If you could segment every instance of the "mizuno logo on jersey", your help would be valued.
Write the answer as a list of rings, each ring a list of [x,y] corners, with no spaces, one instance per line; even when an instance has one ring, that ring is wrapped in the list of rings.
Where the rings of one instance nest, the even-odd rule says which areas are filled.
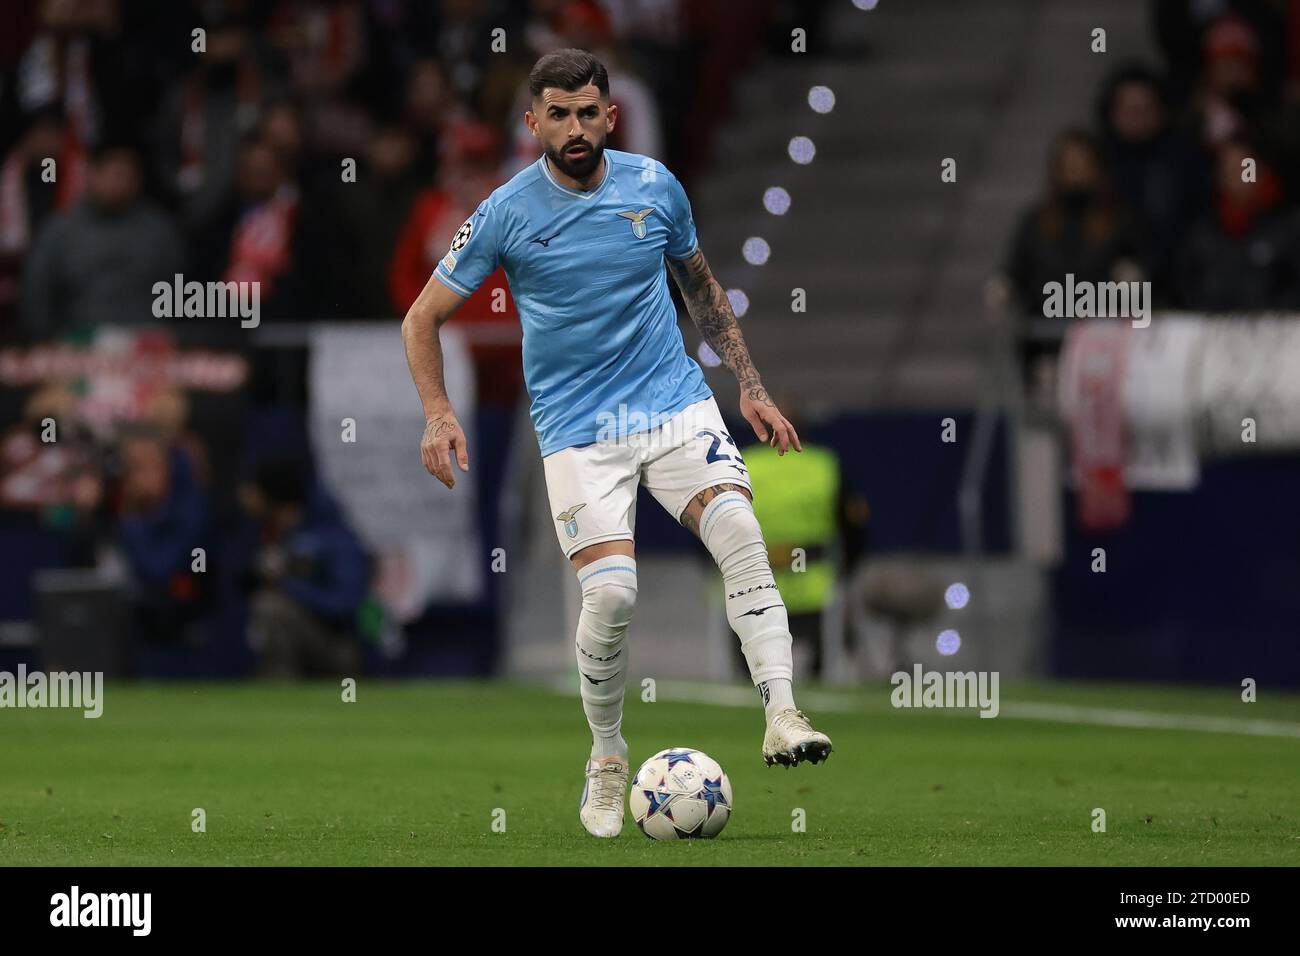
[[[655,211],[654,207],[649,207],[636,211],[620,211],[616,215],[630,220],[633,234],[639,239],[644,239],[647,234],[647,227],[644,220],[647,216]]]
[[[543,248],[549,248],[549,242],[558,236],[559,232],[549,237],[545,238],[539,237],[531,239],[530,242],[536,243],[540,244]]]

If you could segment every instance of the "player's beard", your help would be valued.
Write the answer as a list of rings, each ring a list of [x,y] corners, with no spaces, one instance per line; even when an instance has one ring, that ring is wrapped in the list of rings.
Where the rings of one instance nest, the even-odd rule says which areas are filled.
[[[546,151],[549,159],[554,166],[567,176],[579,181],[585,181],[599,168],[605,145],[604,141],[593,144],[585,140],[581,141],[588,146],[589,150],[585,157],[576,161],[568,159],[563,153],[569,146],[576,145],[576,141],[567,143],[560,149],[554,150],[548,147]]]

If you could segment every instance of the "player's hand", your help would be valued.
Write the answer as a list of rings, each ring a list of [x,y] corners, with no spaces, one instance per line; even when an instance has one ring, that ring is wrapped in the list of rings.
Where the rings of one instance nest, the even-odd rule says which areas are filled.
[[[428,471],[450,489],[454,487],[456,480],[451,461],[453,453],[461,471],[468,472],[469,466],[466,437],[455,415],[449,410],[444,413],[436,415],[427,420],[421,444],[421,457],[424,465]]]
[[[758,439],[778,449],[778,455],[783,455],[792,447],[797,451],[803,451],[793,424],[783,417],[762,384],[741,388],[740,407],[742,416],[751,424]]]

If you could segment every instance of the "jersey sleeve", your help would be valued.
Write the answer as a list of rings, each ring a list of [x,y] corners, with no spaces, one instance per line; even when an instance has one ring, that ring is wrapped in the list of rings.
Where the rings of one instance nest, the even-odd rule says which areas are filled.
[[[676,260],[688,259],[698,248],[697,233],[689,200],[681,183],[675,176],[669,175],[668,180],[668,201],[670,224],[666,253],[669,258]]]
[[[486,278],[496,270],[500,263],[500,213],[494,204],[486,199],[455,233],[447,253],[433,270],[438,279],[459,295],[470,297]]]

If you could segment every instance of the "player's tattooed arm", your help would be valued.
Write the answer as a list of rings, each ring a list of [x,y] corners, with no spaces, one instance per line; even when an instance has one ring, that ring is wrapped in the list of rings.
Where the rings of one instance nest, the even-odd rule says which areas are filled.
[[[686,260],[667,259],[669,269],[680,289],[689,314],[703,337],[727,368],[735,374],[741,387],[754,401],[770,403],[770,398],[763,387],[728,299],[714,276],[702,252],[698,250]]]
[[[702,252],[698,250],[685,260],[667,259],[669,270],[680,289],[689,314],[702,336],[725,366],[735,374],[740,386],[740,410],[760,440],[767,442],[783,454],[792,446],[801,452],[801,446],[795,429],[782,415],[762,383],[726,294],[714,276]]]
[[[465,435],[453,410],[445,389],[442,352],[438,329],[464,300],[432,276],[402,322],[402,334],[409,367],[424,409],[426,423],[420,446],[421,458],[426,469],[449,488],[454,487],[456,479],[452,464],[453,453],[461,471],[468,471],[468,457]]]

